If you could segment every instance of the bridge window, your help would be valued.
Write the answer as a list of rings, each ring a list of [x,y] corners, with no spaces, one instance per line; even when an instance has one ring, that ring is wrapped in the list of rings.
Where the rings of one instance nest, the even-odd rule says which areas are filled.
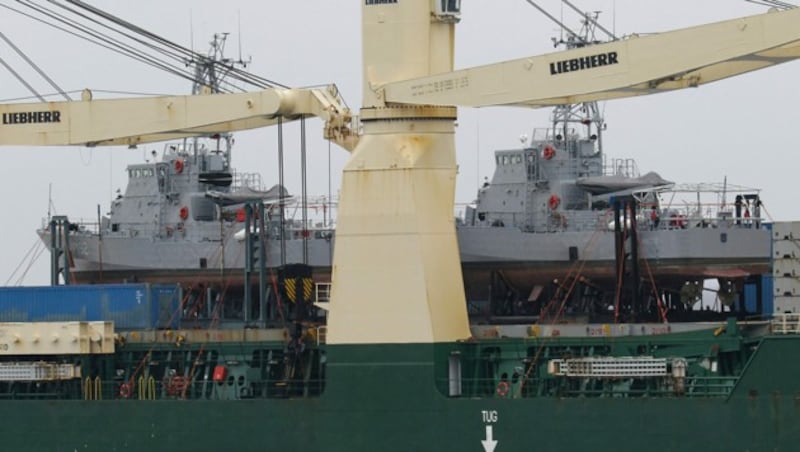
[[[435,16],[439,21],[449,23],[457,23],[460,19],[460,8],[461,0],[439,0],[434,2],[435,8]]]
[[[460,13],[460,6],[461,0],[441,0],[441,13],[447,13],[454,14]]]

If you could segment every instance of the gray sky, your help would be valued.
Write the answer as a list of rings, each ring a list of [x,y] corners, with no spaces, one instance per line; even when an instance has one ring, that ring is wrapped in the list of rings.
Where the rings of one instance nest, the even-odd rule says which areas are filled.
[[[765,207],[776,221],[800,218],[794,194],[798,164],[797,107],[800,103],[800,62],[781,66],[695,89],[602,104],[609,124],[605,150],[612,157],[635,157],[642,172],[653,170],[675,182],[721,182],[727,175],[729,183],[762,188]],[[194,49],[205,50],[213,32],[233,32],[229,49],[238,53],[238,33],[240,20],[243,55],[252,57],[250,71],[294,87],[336,83],[352,108],[361,105],[360,0],[253,1],[159,0],[116,1],[95,0],[90,3],[186,46],[194,29]],[[5,164],[0,166],[0,189],[6,194],[0,241],[0,285],[4,283],[37,240],[35,232],[47,214],[49,185],[56,213],[94,220],[98,203],[105,214],[114,191],[126,187],[125,165],[140,161],[153,149],[162,150],[162,144],[131,150],[124,148],[2,148]],[[92,89],[155,93],[187,93],[188,83],[4,10],[0,10],[0,29],[66,90]],[[558,34],[557,28],[523,0],[463,1],[463,19],[457,30],[456,67],[461,68],[553,51],[550,38]],[[519,136],[549,124],[549,111],[500,108],[476,110],[461,108],[457,141],[460,170],[456,202],[473,200],[480,179],[493,173],[493,150],[519,147]],[[602,11],[603,24],[621,34],[663,31],[764,12],[765,8],[738,0],[619,0],[585,1],[576,2],[583,8]],[[237,134],[233,163],[239,170],[260,172],[269,184],[277,181],[275,134],[271,129]],[[328,145],[320,137],[320,122],[309,121],[309,193],[326,194],[328,189]],[[30,95],[8,72],[0,68],[0,100]],[[49,280],[47,252],[31,268],[24,281],[26,285],[46,284]],[[51,91],[2,45],[0,54],[42,92]],[[299,157],[287,158],[287,185],[291,192],[299,192]],[[347,154],[334,146],[332,162],[334,194]],[[287,129],[287,149],[299,149],[297,127]],[[540,0],[551,12],[561,12],[558,0]],[[565,23],[575,25],[578,18],[565,12]],[[0,4],[19,5],[11,0],[0,0]]]

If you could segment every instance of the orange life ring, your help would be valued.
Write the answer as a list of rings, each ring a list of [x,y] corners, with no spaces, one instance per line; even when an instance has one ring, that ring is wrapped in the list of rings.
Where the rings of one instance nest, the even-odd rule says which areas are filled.
[[[187,219],[189,215],[189,211],[188,207],[184,206],[182,206],[179,212],[179,216],[182,220],[186,220]]]
[[[556,210],[559,206],[561,201],[558,195],[557,194],[553,194],[549,197],[548,202],[548,207],[552,210]]]
[[[119,394],[120,398],[125,399],[126,399],[130,398],[132,387],[131,389],[131,384],[127,383],[123,383],[120,385]]]
[[[497,385],[496,390],[496,394],[500,397],[506,397],[509,392],[510,388],[510,386],[508,382],[504,381],[500,381]]]
[[[546,160],[550,160],[554,157],[556,153],[555,148],[550,145],[545,146],[545,147],[542,152],[542,157]]]
[[[176,159],[174,162],[174,166],[175,172],[180,175],[183,171],[184,167],[184,163],[183,159]]]

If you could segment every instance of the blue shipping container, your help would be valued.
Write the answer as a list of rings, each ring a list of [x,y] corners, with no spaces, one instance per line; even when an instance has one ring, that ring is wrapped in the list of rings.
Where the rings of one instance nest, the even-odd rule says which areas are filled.
[[[745,284],[743,294],[745,303],[745,307],[748,313],[757,314],[768,317],[773,315],[774,306],[773,285],[774,287],[773,276],[770,274],[765,274],[761,276],[762,280],[762,292],[763,312],[757,312],[757,284]]]
[[[114,285],[82,285],[31,287],[0,287],[0,322],[44,322],[67,321],[113,321],[116,330],[142,330],[162,328],[178,328],[180,324],[180,312],[181,288],[177,285],[125,284]]]

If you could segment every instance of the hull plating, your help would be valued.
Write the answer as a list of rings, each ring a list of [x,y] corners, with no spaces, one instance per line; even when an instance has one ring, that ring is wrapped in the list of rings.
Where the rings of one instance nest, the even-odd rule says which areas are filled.
[[[434,385],[434,355],[442,352],[429,345],[388,345],[328,347],[329,359],[326,389],[318,399],[293,399],[237,401],[23,401],[7,400],[0,402],[3,419],[0,429],[6,450],[88,451],[129,450],[309,450],[342,451],[366,450],[397,451],[479,451],[490,433],[499,450],[576,451],[677,451],[694,450],[729,452],[794,451],[800,440],[800,363],[782,358],[800,353],[800,338],[765,337],[733,392],[726,398],[590,398],[466,399],[445,397]]]

